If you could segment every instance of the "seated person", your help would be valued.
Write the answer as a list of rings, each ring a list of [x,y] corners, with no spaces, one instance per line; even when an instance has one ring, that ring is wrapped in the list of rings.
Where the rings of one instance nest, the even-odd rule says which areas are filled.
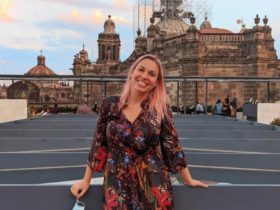
[[[204,110],[202,105],[198,102],[197,103],[195,109],[196,114],[204,113]]]
[[[220,99],[219,98],[214,106],[214,111],[212,112],[216,115],[222,115],[223,114],[222,109],[223,109],[223,105]]]
[[[184,114],[184,107],[182,106],[179,107],[179,112],[182,114]]]
[[[222,115],[227,116],[231,116],[231,111],[229,101],[225,99],[223,103],[222,114]]]
[[[58,111],[58,106],[56,103],[53,108],[50,109],[50,113],[53,114],[58,114],[59,110]]]
[[[49,114],[50,112],[50,110],[48,106],[46,105],[44,105],[40,113],[36,113],[36,114],[32,116],[45,116]]]

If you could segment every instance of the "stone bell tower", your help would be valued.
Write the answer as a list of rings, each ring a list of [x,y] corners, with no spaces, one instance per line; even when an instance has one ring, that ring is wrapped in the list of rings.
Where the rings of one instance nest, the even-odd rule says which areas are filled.
[[[120,45],[121,47],[119,35],[115,31],[115,24],[110,15],[109,15],[107,20],[105,21],[104,26],[104,32],[99,34],[98,45],[98,55],[97,64],[107,64],[105,63],[118,64],[120,61]]]

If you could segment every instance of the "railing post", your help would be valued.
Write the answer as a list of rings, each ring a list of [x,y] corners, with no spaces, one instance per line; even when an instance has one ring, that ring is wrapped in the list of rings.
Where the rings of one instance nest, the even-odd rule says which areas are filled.
[[[269,104],[270,100],[270,83],[268,80],[267,85],[267,101]]]
[[[184,112],[182,113],[186,114],[186,109],[187,95],[187,82],[185,77],[184,84],[184,101],[183,99],[184,105]]]
[[[105,81],[104,87],[105,85],[104,89],[105,99],[107,96],[107,81]]]
[[[101,78],[100,85],[100,90],[101,98],[100,105],[102,102],[104,97],[103,92],[103,78]]]
[[[82,91],[83,93],[82,88],[83,88],[82,85],[82,79],[80,75],[80,82],[79,80],[80,84],[79,91],[80,92],[79,97],[79,104],[83,103],[82,102],[82,98],[83,100],[82,95]]]
[[[205,82],[206,82],[205,87],[205,113],[207,116],[208,109],[207,111],[208,105],[208,80],[206,77]]]
[[[89,105],[89,81],[87,79],[87,92],[86,96],[87,100],[87,105]]]
[[[198,99],[198,83],[199,82],[195,81],[195,105],[197,103]]]
[[[179,91],[180,85],[178,80],[177,83],[177,116],[179,112]]]

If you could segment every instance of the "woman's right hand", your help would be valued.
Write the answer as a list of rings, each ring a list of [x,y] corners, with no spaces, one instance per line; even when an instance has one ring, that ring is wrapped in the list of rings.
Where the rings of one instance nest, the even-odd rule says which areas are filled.
[[[71,193],[78,199],[82,197],[87,191],[90,186],[90,182],[88,182],[84,180],[81,180],[76,182],[72,185],[71,189]]]

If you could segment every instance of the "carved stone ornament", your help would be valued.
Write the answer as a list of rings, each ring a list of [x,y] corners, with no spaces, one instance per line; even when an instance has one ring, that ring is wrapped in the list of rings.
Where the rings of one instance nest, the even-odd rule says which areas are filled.
[[[268,21],[267,15],[266,14],[264,19],[263,17],[263,22],[265,26],[267,25]]]
[[[257,14],[254,20],[255,20],[255,24],[258,25],[260,23],[260,19],[258,14]]]
[[[191,24],[193,24],[194,26],[196,19],[192,13],[192,15],[190,19]]]

